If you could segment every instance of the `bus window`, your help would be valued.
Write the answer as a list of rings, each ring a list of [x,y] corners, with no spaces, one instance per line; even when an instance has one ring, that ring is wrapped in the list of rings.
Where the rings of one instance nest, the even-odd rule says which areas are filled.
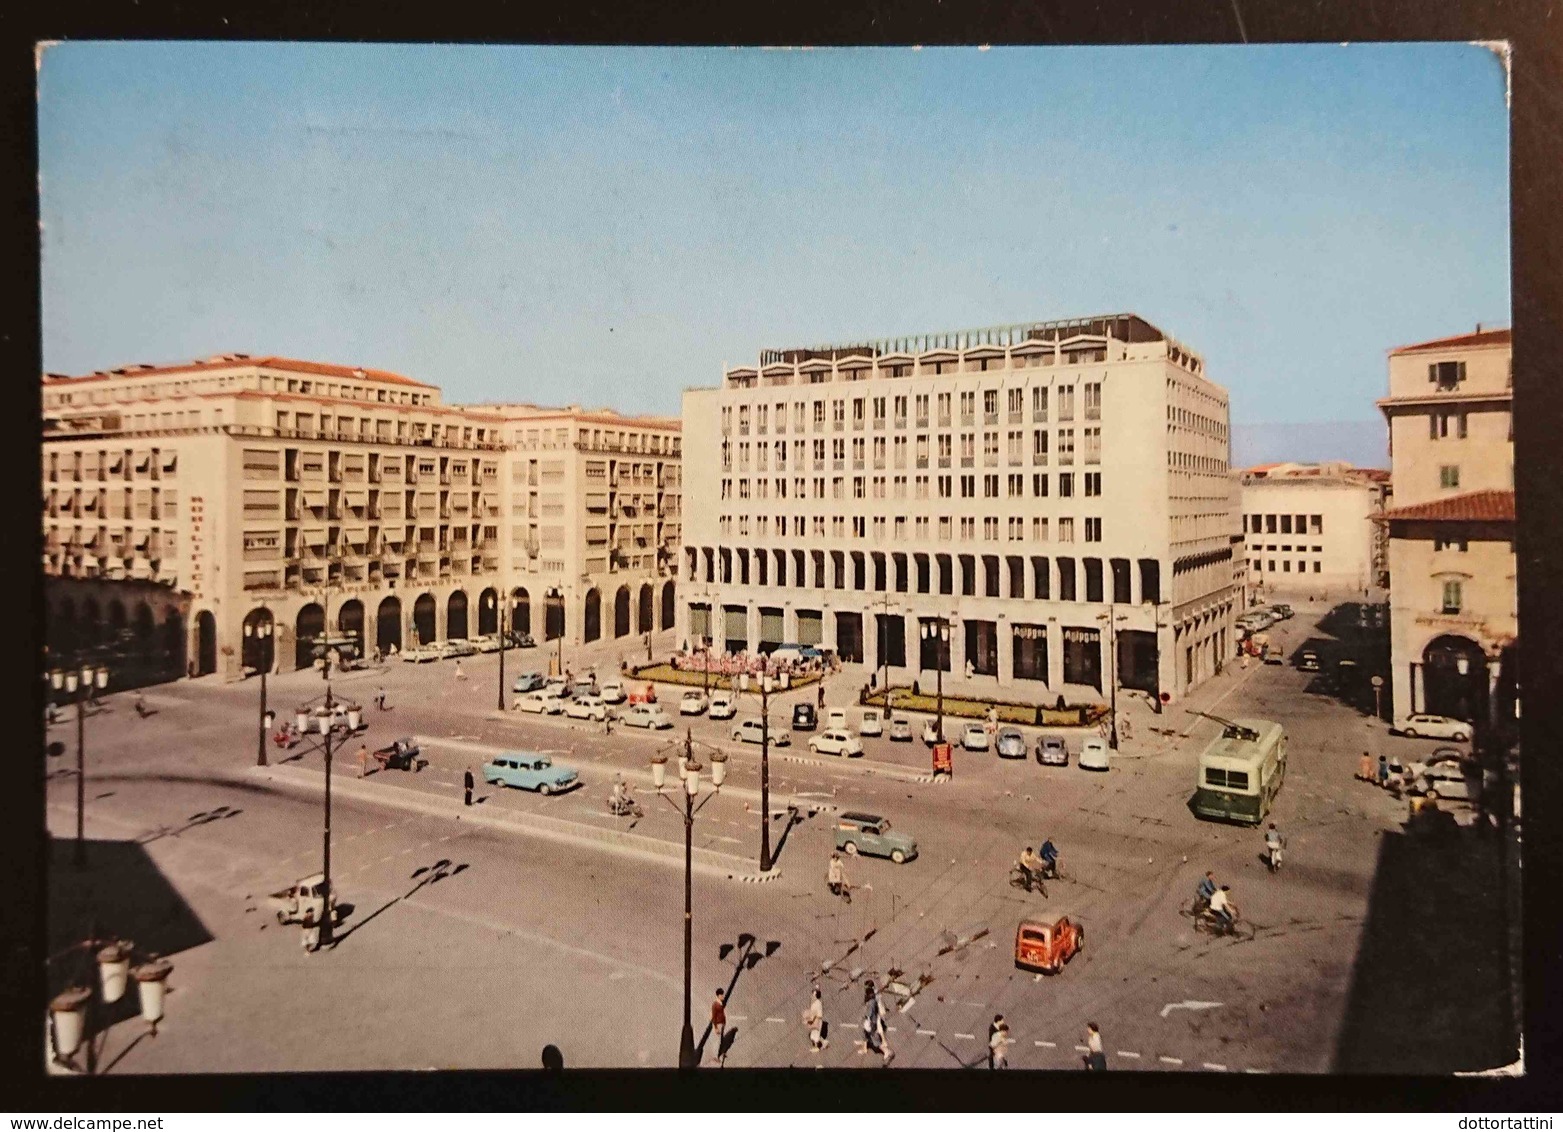
[[[1205,775],[1207,785],[1215,787],[1225,787],[1227,784],[1227,775],[1225,770],[1216,768],[1206,768]]]
[[[1229,770],[1227,774],[1227,788],[1237,790],[1247,790],[1249,786],[1249,774],[1245,771]]]

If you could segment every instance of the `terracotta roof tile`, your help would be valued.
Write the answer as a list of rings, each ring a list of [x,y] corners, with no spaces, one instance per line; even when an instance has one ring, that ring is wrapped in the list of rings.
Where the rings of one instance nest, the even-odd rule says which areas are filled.
[[[1499,328],[1432,340],[1420,343],[1397,347],[1389,351],[1390,356],[1415,352],[1506,344],[1512,344],[1512,331],[1508,328]]]
[[[1513,522],[1515,517],[1514,491],[1489,490],[1463,494],[1412,506],[1390,509],[1374,517],[1375,521],[1401,520]]]

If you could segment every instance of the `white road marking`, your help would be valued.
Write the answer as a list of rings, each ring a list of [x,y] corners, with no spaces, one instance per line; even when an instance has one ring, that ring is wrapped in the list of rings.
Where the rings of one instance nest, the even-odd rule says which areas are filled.
[[[735,1015],[730,1015],[731,1019],[735,1021],[747,1021],[749,1017],[745,1016]]]
[[[954,1036],[960,1039],[975,1040],[975,1036],[976,1035],[956,1032]]]
[[[1182,1059],[1172,1057],[1162,1056],[1157,1059],[1164,1063],[1176,1065],[1183,1065],[1184,1063]]]
[[[1219,1008],[1225,1004],[1218,1002],[1212,1002],[1185,1000],[1181,1002],[1165,1004],[1160,1012],[1160,1018],[1166,1018],[1173,1010],[1184,1009],[1192,1011]]]
[[[1138,1052],[1117,1050],[1116,1053],[1117,1056],[1127,1058],[1138,1059],[1142,1056]]]
[[[1265,1069],[1255,1068],[1247,1068],[1244,1073],[1255,1074],[1264,1074],[1269,1071]]]
[[[1227,1071],[1227,1066],[1223,1064],[1212,1063],[1203,1063],[1203,1067],[1206,1069],[1216,1071]]]
[[[1056,1048],[1056,1043],[1042,1040],[1034,1040],[1034,1045],[1039,1047],[1052,1048]]]
[[[918,1029],[914,1032],[919,1035],[930,1036],[936,1036],[936,1031],[923,1029]]]
[[[1078,1052],[1089,1052],[1087,1046],[1077,1045],[1073,1048]]]
[[[769,1017],[764,1018],[767,1023],[785,1024],[785,1019],[778,1017]]]

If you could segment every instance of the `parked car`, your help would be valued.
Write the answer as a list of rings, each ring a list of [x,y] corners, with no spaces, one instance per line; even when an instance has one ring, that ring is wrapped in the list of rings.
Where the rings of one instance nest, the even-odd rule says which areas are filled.
[[[699,690],[689,690],[682,694],[679,706],[679,715],[699,715],[705,712],[709,705],[708,701],[704,693]]]
[[[625,702],[627,696],[623,682],[615,677],[603,682],[598,693],[606,704],[616,704]]]
[[[620,722],[623,724],[651,729],[665,729],[673,727],[672,718],[661,708],[652,704],[639,703],[632,705],[622,716]]]
[[[561,675],[551,675],[545,678],[544,689],[564,697],[570,694],[565,678]]]
[[[402,661],[409,663],[426,663],[441,659],[443,652],[437,645],[421,645],[406,649],[400,653]]]
[[[564,712],[567,717],[602,722],[606,720],[608,713],[607,706],[600,696],[589,694],[576,696],[565,704]]]
[[[529,752],[506,752],[483,765],[483,778],[487,784],[532,790],[547,795],[569,788],[579,781],[578,772],[572,768],[554,764],[549,755]]]
[[[748,719],[733,728],[731,735],[733,740],[756,744],[760,744],[765,737],[762,728],[762,722],[758,719]],[[769,743],[773,746],[790,746],[790,733],[783,728],[772,726],[769,730]]]
[[[444,656],[458,658],[476,655],[479,651],[478,646],[472,641],[465,639],[455,639],[444,642]]]
[[[1412,791],[1435,799],[1440,798],[1474,800],[1480,798],[1483,785],[1483,775],[1479,764],[1459,750],[1452,748],[1440,748],[1425,762],[1413,762],[1409,769],[1413,778]]]
[[[835,728],[825,730],[810,740],[808,746],[810,751],[816,754],[829,754],[844,757],[854,757],[863,755],[864,750],[860,739],[847,730]]]
[[[1017,926],[1014,961],[1017,968],[1055,974],[1062,970],[1065,963],[1082,949],[1084,933],[1081,925],[1066,916],[1055,921],[1023,920]]]
[[[889,739],[893,742],[910,742],[913,738],[912,720],[905,716],[896,715],[891,717],[889,732]]]
[[[492,653],[500,651],[501,640],[497,633],[478,637],[472,641],[479,653]]]
[[[588,676],[577,678],[573,683],[568,685],[560,694],[568,698],[584,695],[598,695],[598,687],[594,677]]]
[[[1294,616],[1294,612],[1292,608],[1289,604],[1277,603],[1270,607],[1273,616],[1280,620],[1286,620],[1290,619]]]
[[[709,719],[732,719],[736,713],[736,698],[733,692],[727,691],[716,691],[710,696],[707,714]]]
[[[536,642],[530,633],[511,631],[509,635],[509,647],[526,648],[536,647]]]
[[[372,756],[381,769],[419,772],[429,761],[421,757],[421,748],[414,737],[402,737],[372,752]]]
[[[1392,731],[1410,738],[1424,738],[1447,739],[1463,743],[1470,738],[1471,728],[1468,723],[1440,715],[1424,714],[1412,714],[1399,721]]]
[[[862,715],[862,720],[859,730],[859,734],[866,737],[871,736],[879,736],[883,734],[883,717],[879,709],[871,708],[864,708]]]
[[[518,697],[514,705],[514,710],[538,714],[556,715],[564,712],[564,702],[555,689],[543,688]]]
[[[1109,748],[1106,740],[1098,736],[1093,736],[1083,740],[1077,762],[1079,768],[1103,771],[1109,770]]]
[[[981,723],[968,723],[963,726],[960,740],[960,744],[963,749],[970,751],[988,751],[990,746],[988,735],[985,725]]]
[[[533,672],[518,675],[512,684],[512,691],[516,693],[523,693],[543,689],[546,682],[543,675]]]
[[[849,727],[847,711],[841,708],[832,708],[827,710],[825,725],[829,729],[845,730]]]
[[[791,720],[792,730],[811,731],[818,726],[818,719],[815,707],[812,703],[804,702],[794,704]]]
[[[303,921],[307,915],[317,924],[322,922],[327,890],[323,873],[316,873],[299,880],[287,888],[268,896],[268,905],[272,908],[279,924]],[[336,892],[334,884],[328,897],[334,923],[338,917]]]
[[[1271,643],[1266,648],[1263,657],[1263,663],[1269,665],[1280,665],[1284,664],[1284,649],[1279,644]]]
[[[835,847],[852,857],[860,854],[887,857],[898,865],[917,857],[917,844],[912,836],[892,829],[890,821],[877,815],[852,811],[839,813],[835,828]]]
[[[1002,758],[1013,758],[1024,759],[1027,754],[1027,746],[1024,736],[1018,728],[1006,727],[999,731],[996,740],[996,754]]]
[[[1054,735],[1043,735],[1038,739],[1035,750],[1036,759],[1039,764],[1054,766],[1067,766],[1069,762],[1069,753],[1065,742],[1062,737]]]
[[[924,725],[922,732],[922,738],[924,743],[930,746],[937,744],[940,740],[940,730],[936,719],[929,719]]]
[[[1320,659],[1317,652],[1311,649],[1304,649],[1301,654],[1299,661],[1299,670],[1310,672],[1319,672],[1321,668]]]

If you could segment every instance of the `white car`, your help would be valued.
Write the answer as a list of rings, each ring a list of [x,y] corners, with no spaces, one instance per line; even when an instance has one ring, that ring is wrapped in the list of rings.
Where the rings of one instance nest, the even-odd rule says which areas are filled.
[[[1483,776],[1480,768],[1469,760],[1457,759],[1439,759],[1427,765],[1415,763],[1411,767],[1414,777],[1413,791],[1434,799],[1456,799],[1472,801],[1480,798],[1483,785]]]
[[[765,737],[761,721],[757,719],[747,719],[733,729],[731,736],[733,740],[750,743],[761,744]],[[777,726],[770,726],[769,731],[769,743],[773,746],[790,746],[790,731]]]
[[[563,701],[552,689],[545,689],[533,692],[518,697],[515,702],[515,710],[550,715],[559,714],[565,710]]]
[[[811,752],[829,754],[845,757],[863,756],[864,749],[860,739],[847,730],[839,728],[828,728],[809,740],[808,746]]]
[[[1109,769],[1109,748],[1106,740],[1096,736],[1083,740],[1076,764],[1083,769],[1105,771]]]
[[[664,729],[673,727],[673,721],[664,710],[655,705],[645,704],[634,704],[621,717],[622,724],[653,729]]]
[[[878,709],[866,708],[862,714],[862,722],[858,732],[863,736],[879,736],[883,734],[883,715]]]
[[[679,711],[680,715],[698,715],[704,713],[709,706],[705,694],[697,689],[684,692],[680,700]]]
[[[968,723],[963,727],[960,743],[962,748],[969,751],[988,751],[990,746],[986,726],[981,723]]]
[[[627,697],[623,682],[617,679],[610,679],[603,682],[600,687],[600,697],[606,704],[614,704],[623,703]]]
[[[841,708],[832,708],[827,711],[824,726],[828,729],[847,730],[849,726],[846,710]]]
[[[570,718],[591,720],[601,722],[607,719],[608,709],[602,698],[596,695],[578,695],[564,705],[564,714]]]
[[[437,645],[425,645],[409,648],[400,653],[402,661],[409,663],[423,663],[435,661],[441,659],[443,652]]]
[[[1412,714],[1401,720],[1393,730],[1402,735],[1413,738],[1425,738],[1446,739],[1464,743],[1471,735],[1471,726],[1466,722],[1438,715],[1424,714]]]
[[[939,729],[935,720],[931,719],[925,723],[922,732],[922,739],[925,744],[932,746],[939,742]]]
[[[501,638],[496,634],[483,635],[473,639],[473,643],[479,653],[492,653],[500,651],[501,645]]]
[[[732,719],[736,713],[736,704],[734,694],[727,691],[719,691],[712,694],[709,701],[708,718],[715,719]]]

